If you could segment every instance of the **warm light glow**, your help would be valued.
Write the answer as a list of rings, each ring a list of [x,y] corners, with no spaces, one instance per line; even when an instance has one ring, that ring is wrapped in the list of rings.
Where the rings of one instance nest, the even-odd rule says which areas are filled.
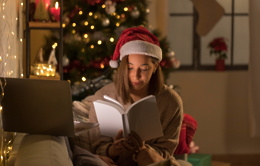
[[[82,15],[83,13],[83,11],[79,11],[79,15]]]
[[[97,19],[99,17],[96,15],[94,15],[94,19]]]
[[[0,111],[2,111],[2,106],[0,106]]]
[[[104,4],[103,3],[102,8],[105,8],[107,6]]]
[[[5,20],[5,15],[3,15],[3,19]]]
[[[84,34],[84,38],[88,38],[88,34]]]
[[[54,49],[59,45],[55,42],[53,45],[52,45],[53,50]],[[44,65],[44,67],[45,67],[45,66]]]
[[[14,33],[15,32],[11,31],[11,34],[14,35]]]
[[[95,25],[91,25],[90,29],[91,27],[92,31],[95,27],[93,26]]]
[[[14,59],[18,58],[16,57],[18,56],[14,55]]]
[[[72,32],[74,35],[76,32],[76,30],[73,29]]]
[[[22,38],[21,40],[20,38],[20,42],[23,42]]]
[[[40,64],[36,64],[32,65],[32,74],[39,76],[55,76],[56,68],[55,66],[47,64],[43,64],[39,63]]]
[[[125,18],[125,14],[121,14],[121,18]]]
[[[114,38],[112,36],[110,39],[110,42],[114,42]]]
[[[120,23],[116,23],[116,26],[119,27],[120,25]]]
[[[84,24],[86,27],[88,25],[88,21],[85,21]]]
[[[21,75],[22,79],[24,75],[22,73]]]
[[[83,49],[82,47],[81,52],[83,52],[84,54],[85,50],[84,47]]]
[[[23,6],[23,2],[22,1],[21,6]]]
[[[120,19],[120,15],[117,15],[116,18],[119,19]]]
[[[2,61],[2,56],[0,56],[0,61]]]
[[[84,77],[82,77],[82,81],[86,81],[86,78]]]
[[[64,24],[63,22],[62,27],[65,28],[66,26],[65,22]]]
[[[116,15],[115,11],[112,15],[112,16],[116,16]]]
[[[73,23],[72,26],[75,27],[76,27],[76,23]]]
[[[126,7],[125,6],[124,11],[128,11],[128,7]]]
[[[101,39],[100,41],[99,39],[97,43],[99,44],[97,45],[99,45],[103,44],[102,43]]]
[[[91,45],[90,48],[93,49],[94,49],[94,45]]]
[[[103,63],[101,63],[100,66],[101,70],[102,69],[105,67]]]
[[[57,1],[55,4],[55,9],[58,9],[59,5],[59,3]]]
[[[92,16],[94,14],[91,12],[89,12],[89,16]]]

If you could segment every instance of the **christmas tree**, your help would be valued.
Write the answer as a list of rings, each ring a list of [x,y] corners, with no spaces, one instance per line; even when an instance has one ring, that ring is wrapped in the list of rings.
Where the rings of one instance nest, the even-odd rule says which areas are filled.
[[[163,52],[163,59],[160,64],[163,70],[165,77],[167,78],[169,72],[179,66],[179,62],[175,57],[173,52],[169,49],[167,40],[165,37],[161,37],[159,32],[149,28],[149,24],[147,20],[147,16],[150,12],[146,0],[64,0],[64,14],[63,18],[64,38],[64,48],[63,67],[64,79],[69,80],[73,83],[80,82],[85,79],[89,80],[97,78],[110,68],[109,65],[109,61],[113,54],[115,46],[120,35],[123,30],[129,27],[138,26],[144,26],[159,38],[161,47]],[[58,35],[54,33],[51,37],[47,37],[47,43],[51,44],[45,46],[44,50],[48,51],[53,43],[58,41]],[[108,73],[106,77],[110,78],[112,74]]]

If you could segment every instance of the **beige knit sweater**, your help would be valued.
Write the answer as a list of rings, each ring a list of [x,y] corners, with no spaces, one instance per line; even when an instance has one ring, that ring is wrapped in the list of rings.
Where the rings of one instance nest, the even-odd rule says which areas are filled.
[[[179,139],[179,135],[181,127],[183,116],[183,104],[181,99],[179,95],[173,90],[165,85],[162,91],[158,94],[156,96],[157,103],[164,136],[159,138],[153,139],[145,142],[146,146],[153,149],[159,153],[162,157],[166,159],[170,158],[173,154],[177,146]],[[102,136],[100,134],[98,127],[89,131],[89,135],[82,134],[76,138],[76,144],[86,149],[91,151],[96,154],[103,155],[107,156],[107,150],[113,141],[113,138]],[[95,93],[95,95],[85,98],[82,102],[89,110],[89,121],[91,122],[98,123],[97,119],[93,104],[93,101],[100,99],[103,100],[103,95],[107,95],[115,99],[121,103],[126,109],[131,103],[123,104],[122,99],[116,94],[116,90],[113,83],[112,84],[107,85]]]

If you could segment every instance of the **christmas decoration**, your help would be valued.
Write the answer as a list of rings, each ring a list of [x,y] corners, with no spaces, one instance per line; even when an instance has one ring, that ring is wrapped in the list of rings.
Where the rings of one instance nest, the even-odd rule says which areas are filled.
[[[147,1],[145,0],[140,1],[136,0],[127,1],[123,0],[76,0],[72,1],[63,1],[64,10],[63,17],[63,22],[64,56],[66,54],[65,61],[69,63],[63,66],[63,78],[70,81],[73,86],[84,84],[90,80],[97,78],[104,74],[104,72],[110,69],[109,62],[113,55],[117,41],[123,30],[130,27],[144,26],[147,30],[149,26],[147,19],[147,16],[150,11],[147,7]],[[161,64],[166,80],[169,72],[175,70],[173,60],[166,55],[170,49],[166,37],[162,37],[160,33],[155,29],[149,29],[149,31],[158,37],[161,49],[162,49],[162,59]],[[52,35],[46,38],[46,44],[44,47],[45,52],[50,52],[51,45],[49,44],[57,42],[59,38],[56,32],[53,31]],[[112,79],[112,71],[106,75],[106,79]],[[74,88],[79,92],[80,92],[79,88]],[[58,53],[59,49],[57,47],[56,52]],[[45,54],[45,59],[49,56]]]
[[[220,71],[224,71],[225,69],[225,61],[224,61],[227,57],[227,46],[226,41],[228,40],[222,37],[219,37],[214,39],[209,43],[208,47],[210,48],[210,55],[215,55],[216,59],[215,68],[215,70]]]
[[[210,55],[215,55],[216,57],[216,59],[226,59],[227,57],[226,52],[227,54],[227,47],[226,40],[228,40],[222,37],[219,37],[214,39],[209,43],[208,47],[210,48]]]
[[[46,5],[44,0],[39,0],[38,4],[37,2],[36,5],[36,9],[34,15],[34,19],[41,21],[49,21],[49,16],[48,9],[46,9]]]
[[[135,7],[133,11],[131,12],[131,16],[135,19],[139,17],[140,15],[140,14],[139,10]]]
[[[64,67],[68,66],[70,61],[69,62],[69,57],[68,59],[67,55],[64,55],[62,58],[62,63]]]
[[[44,60],[43,55],[43,50],[41,47],[39,51],[38,52],[38,53],[35,58],[34,63],[43,63]]]
[[[197,25],[196,28],[196,32],[199,34],[197,35],[203,36],[207,35],[213,28],[225,13],[224,8],[215,0],[192,0],[193,3],[197,11],[199,16],[199,20]]]

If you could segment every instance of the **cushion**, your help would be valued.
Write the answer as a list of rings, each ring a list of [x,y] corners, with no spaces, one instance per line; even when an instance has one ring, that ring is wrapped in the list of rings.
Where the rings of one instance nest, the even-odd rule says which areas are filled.
[[[41,135],[26,134],[23,138],[21,142],[20,147],[18,151],[17,157],[15,161],[15,166],[36,166],[34,165],[41,166],[73,166],[72,162],[69,156],[68,151],[65,140],[65,137],[61,136]]]

